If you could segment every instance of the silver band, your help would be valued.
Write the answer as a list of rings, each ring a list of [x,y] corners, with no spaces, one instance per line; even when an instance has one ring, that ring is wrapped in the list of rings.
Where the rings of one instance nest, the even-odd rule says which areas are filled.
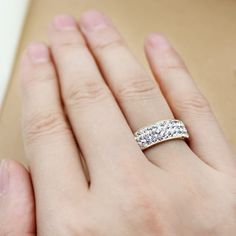
[[[175,139],[184,139],[189,138],[189,135],[187,130],[183,122],[179,120],[170,119],[168,120],[164,120],[142,128],[137,131],[134,135],[137,142],[141,149],[142,150],[146,149],[152,146],[165,141]]]

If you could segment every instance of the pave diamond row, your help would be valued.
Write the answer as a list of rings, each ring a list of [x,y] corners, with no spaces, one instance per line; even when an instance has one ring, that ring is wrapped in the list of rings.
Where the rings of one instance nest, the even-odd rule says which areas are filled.
[[[142,150],[143,150],[155,144],[166,141],[172,139],[182,139],[189,138],[189,135],[185,126],[182,121],[178,120],[174,120],[170,119],[172,120],[163,120],[149,126],[147,126],[138,130],[134,135],[137,142]]]

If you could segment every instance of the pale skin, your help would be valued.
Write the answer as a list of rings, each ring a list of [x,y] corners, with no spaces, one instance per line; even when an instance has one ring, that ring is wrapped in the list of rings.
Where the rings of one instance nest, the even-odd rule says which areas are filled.
[[[150,34],[145,43],[145,51],[154,76],[150,76],[135,58],[109,19],[97,11],[90,11],[83,14],[79,21],[68,15],[58,15],[49,26],[49,47],[41,43],[31,43],[25,51],[22,59],[21,74],[23,109],[23,130],[26,154],[29,160],[30,173],[18,163],[9,160],[2,162],[0,174],[0,235],[23,236],[122,236],[175,236],[236,236],[236,158],[221,131],[207,101],[197,88],[183,62],[164,36],[156,33]],[[182,140],[173,140],[152,147],[142,152],[133,137],[133,132],[142,127],[157,121],[174,117],[181,120],[186,124],[191,138],[187,143]],[[87,164],[86,172],[83,163]]]

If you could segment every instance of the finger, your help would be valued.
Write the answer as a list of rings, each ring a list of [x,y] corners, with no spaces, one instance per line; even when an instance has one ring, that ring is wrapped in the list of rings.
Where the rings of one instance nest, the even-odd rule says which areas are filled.
[[[133,162],[138,162],[138,158],[129,158],[132,156],[140,156],[142,153],[138,150],[130,130],[123,116],[110,91],[107,87],[102,78],[95,62],[92,56],[87,48],[81,35],[77,27],[77,22],[70,16],[66,15],[56,16],[49,30],[49,35],[54,59],[58,69],[63,98],[73,129],[78,141],[81,150],[85,158],[90,172],[91,182],[100,180],[99,176],[104,176],[104,173],[110,172],[114,175],[114,168],[123,167],[119,169],[123,170],[124,162],[128,162],[132,165]]]
[[[153,71],[159,83],[164,94],[170,105],[172,110],[176,116],[184,121],[187,126],[191,136],[190,145],[193,151],[206,163],[218,169],[230,168],[234,168],[235,162],[232,157],[231,152],[221,130],[218,125],[208,103],[196,86],[186,68],[183,62],[176,52],[162,35],[156,34],[151,34],[146,44],[146,53]]]
[[[33,191],[31,183],[30,177],[27,171],[23,166],[16,162],[11,160],[2,160],[0,167],[0,223],[0,235],[25,236],[32,236],[36,235],[35,220],[35,211]]]
[[[160,120],[173,118],[173,115],[161,93],[156,82],[148,76],[144,69],[140,65],[129,51],[120,35],[114,28],[109,20],[99,12],[95,11],[89,11],[82,16],[80,20],[80,26],[87,40],[89,45],[99,64],[107,82],[115,95],[129,124],[133,131],[135,131],[142,127]],[[166,168],[176,166],[176,162],[183,163],[187,161],[186,155],[182,155],[188,148],[184,141],[171,141],[164,144],[154,146],[145,151],[145,153],[152,162],[158,165]],[[172,159],[172,154],[181,156],[180,158]]]
[[[30,45],[23,55],[21,75],[23,102],[23,130],[27,156],[29,157],[30,167],[35,188],[36,200],[39,211],[39,220],[41,219],[41,215],[46,213],[48,209],[57,209],[62,205],[66,206],[67,202],[73,199],[81,199],[87,191],[87,184],[79,157],[77,147],[72,134],[70,127],[65,118],[60,100],[57,81],[53,65],[50,59],[49,51],[45,45],[36,43]]]

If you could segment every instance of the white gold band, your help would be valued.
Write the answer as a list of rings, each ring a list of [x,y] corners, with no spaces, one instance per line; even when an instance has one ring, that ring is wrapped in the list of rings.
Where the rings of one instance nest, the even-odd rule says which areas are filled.
[[[189,138],[189,135],[185,126],[183,122],[179,120],[171,119],[167,120],[164,120],[142,128],[137,131],[134,135],[135,139],[142,150],[146,149],[152,146],[165,141],[175,139],[184,139]]]

